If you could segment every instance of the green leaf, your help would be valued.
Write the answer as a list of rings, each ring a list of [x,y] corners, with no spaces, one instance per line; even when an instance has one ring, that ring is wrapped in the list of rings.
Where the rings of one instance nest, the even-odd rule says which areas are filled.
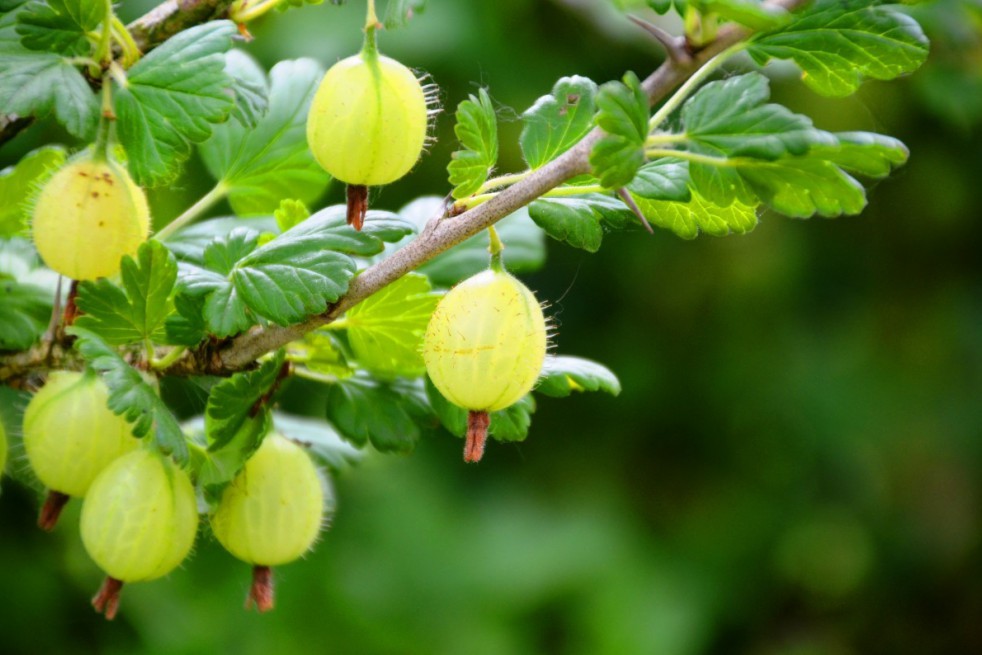
[[[78,326],[71,326],[67,332],[77,337],[75,347],[96,371],[101,372],[110,392],[108,405],[111,410],[133,424],[133,435],[142,438],[153,430],[156,444],[163,453],[172,455],[176,461],[183,465],[189,458],[188,448],[178,422],[154,389],[146,382],[138,371],[128,364],[96,334]]]
[[[127,154],[129,167],[137,183],[146,186],[164,182],[176,175],[178,166],[191,152],[191,144],[205,141],[212,133],[212,125],[225,119],[235,105],[228,91],[234,84],[226,72],[224,52],[228,50],[237,31],[233,22],[222,20],[210,22],[184,30],[154,49],[128,70],[125,86],[114,88],[114,104],[117,116],[117,135]]]
[[[135,260],[129,256],[124,256],[121,268],[122,289],[104,278],[94,281],[84,281],[79,284],[77,305],[85,313],[76,320],[77,326],[96,332],[110,345],[119,345],[147,340],[161,342],[166,340],[164,322],[172,310],[170,296],[177,278],[177,264],[173,255],[158,241],[150,240],[141,244]]]
[[[21,233],[26,230],[31,199],[46,179],[65,163],[66,150],[60,146],[44,146],[27,154],[14,166],[3,169],[0,173],[0,198],[4,199],[0,207],[0,237],[10,237]]]
[[[650,200],[636,196],[634,200],[646,218],[652,225],[670,230],[680,237],[686,239],[694,239],[701,231],[714,236],[725,236],[729,234],[745,234],[754,229],[758,221],[756,207],[735,201],[724,207],[710,201],[693,191],[689,202],[677,202]]]
[[[426,7],[426,0],[389,0],[383,20],[384,28],[391,29],[403,27],[417,14],[423,13]]]
[[[380,452],[410,453],[421,436],[419,423],[429,413],[419,384],[399,378],[390,382],[378,381],[360,373],[329,387],[326,405],[327,418],[337,429],[343,438],[360,447],[369,442]]]
[[[915,20],[887,6],[867,0],[818,0],[795,15],[790,23],[781,29],[755,37],[750,44],[749,53],[761,65],[772,58],[792,60],[802,69],[804,82],[818,93],[830,96],[844,96],[854,93],[865,78],[888,80],[915,70],[925,61],[928,51],[928,40]]]
[[[229,444],[250,418],[258,415],[268,400],[268,396],[279,379],[285,355],[280,351],[277,355],[267,360],[257,369],[236,374],[223,380],[211,388],[205,410],[205,434],[209,452],[218,451]]]
[[[605,229],[621,229],[637,224],[637,220],[628,207],[619,200],[602,194],[587,194],[582,196],[572,197],[543,198],[535,201],[529,207],[529,215],[550,237],[594,253],[599,249]]]
[[[55,54],[36,52],[23,47],[15,30],[15,21],[20,11],[0,12],[0,96],[3,100],[3,113],[42,117],[52,113],[75,136],[86,139],[93,133],[98,119],[99,105],[97,97],[84,77],[67,58]]]
[[[213,504],[219,503],[224,486],[231,482],[262,443],[265,436],[269,433],[271,424],[269,411],[264,410],[251,417],[247,416],[240,425],[238,430],[219,448],[209,448],[194,452],[194,458],[201,461],[193,461],[192,468],[196,471],[195,480],[204,489],[206,500]]]
[[[272,412],[272,418],[275,431],[307,448],[329,468],[336,471],[358,463],[363,458],[363,453],[344,441],[334,428],[326,421],[305,417],[290,415],[280,412]]]
[[[454,187],[451,195],[456,199],[466,198],[477,192],[486,180],[498,157],[497,121],[493,105],[485,89],[481,88],[477,97],[472,94],[458,105],[454,130],[457,137],[464,149],[455,151],[448,166],[449,180]]]
[[[88,56],[93,48],[93,43],[88,36],[101,24],[106,12],[105,4],[100,0],[47,0],[43,2],[30,2],[17,16],[18,24],[16,30],[22,37],[21,42],[27,49],[51,52],[68,56]]]
[[[831,134],[837,141],[836,145],[826,145],[813,147],[809,153],[812,158],[826,160],[847,171],[874,178],[881,178],[889,175],[892,169],[904,164],[908,160],[909,150],[901,141],[887,136],[866,132],[849,132]]]
[[[378,291],[347,311],[343,321],[353,355],[361,367],[376,375],[385,377],[400,376],[414,377],[423,374],[425,367],[421,352],[422,338],[440,295],[432,292],[429,280],[426,276],[411,273]]]
[[[813,145],[831,145],[835,141],[828,133],[815,129],[809,117],[795,114],[781,105],[766,102],[770,95],[768,79],[759,73],[753,72],[724,80],[711,82],[702,87],[683,107],[681,114],[689,151],[711,156],[748,157],[772,160],[783,156],[805,154]]]
[[[645,160],[644,146],[647,135],[647,124],[649,116],[649,104],[638,77],[632,72],[628,72],[623,79],[623,83],[609,82],[600,87],[596,102],[598,109],[595,121],[607,134],[595,143],[590,155],[590,162],[595,176],[599,178],[602,185],[609,188],[618,188],[630,183]]]
[[[36,342],[47,327],[51,312],[50,294],[41,289],[28,284],[21,284],[14,280],[0,276],[0,350],[26,350]]]
[[[281,232],[284,232],[294,227],[310,217],[310,213],[306,206],[302,201],[294,199],[285,199],[280,202],[279,206],[274,212],[274,217]]]
[[[324,72],[318,63],[307,58],[277,63],[270,73],[268,107],[253,128],[246,127],[238,122],[228,122],[214,127],[213,137],[201,145],[199,149],[207,170],[227,189],[233,210],[240,215],[270,214],[277,209],[282,198],[298,199],[309,206],[322,195],[331,178],[316,161],[308,148],[306,138],[306,118],[310,103]]]
[[[525,159],[531,169],[536,169],[560,155],[581,139],[593,126],[593,119],[596,109],[595,99],[598,89],[596,83],[586,77],[572,76],[562,78],[556,82],[550,94],[541,97],[522,115],[523,127],[519,141]]]
[[[646,0],[646,4],[653,10],[660,15],[663,15],[675,8],[679,15],[683,15],[687,4],[686,0]]]
[[[575,391],[602,391],[615,396],[621,392],[621,385],[615,374],[599,363],[577,357],[565,356],[547,356],[535,392],[554,397],[567,397]]]
[[[674,158],[661,158],[644,165],[638,172],[634,179],[627,187],[628,191],[634,196],[652,200],[686,202],[690,199],[688,162]]]
[[[865,192],[861,184],[830,162],[808,158],[797,158],[768,162],[748,162],[739,168],[740,174],[761,200],[777,212],[791,217],[806,218],[816,214],[827,217],[860,213],[866,205]]]
[[[735,22],[748,27],[756,31],[773,29],[787,23],[790,19],[790,15],[784,9],[756,0],[689,0],[692,5],[698,7],[701,12],[715,14],[726,20]]]
[[[267,110],[269,91],[265,73],[254,59],[240,50],[232,49],[225,54],[225,72],[231,78],[232,84],[231,88],[235,101],[235,107],[231,114],[243,127],[255,127]]]
[[[522,208],[498,222],[495,227],[506,249],[503,255],[506,267],[512,273],[534,272],[542,267],[545,261],[545,234],[529,216],[527,208]],[[483,231],[422,265],[418,271],[427,275],[434,285],[448,287],[487,268],[490,262],[488,231]],[[424,196],[413,201],[398,211],[400,215],[416,225],[418,230],[422,230],[428,220],[442,208],[444,199],[436,196]]]
[[[531,415],[535,410],[535,399],[529,394],[507,408],[491,413],[490,417],[489,434],[498,441],[506,442],[513,441],[522,441],[526,438],[531,422]],[[426,394],[432,409],[445,429],[458,438],[466,436],[468,411],[445,400],[427,376],[425,383]]]
[[[174,297],[174,306],[176,313],[167,317],[164,326],[166,337],[166,343],[190,347],[198,344],[207,336],[207,326],[203,315],[204,311],[205,299],[201,296],[195,297],[179,294]]]

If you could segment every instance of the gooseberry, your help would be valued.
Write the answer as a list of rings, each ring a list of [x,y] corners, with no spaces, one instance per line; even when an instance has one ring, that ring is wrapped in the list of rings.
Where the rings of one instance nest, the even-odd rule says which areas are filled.
[[[139,441],[133,436],[130,425],[124,418],[113,413],[107,406],[109,393],[105,384],[91,369],[83,373],[68,371],[56,371],[51,373],[45,385],[32,397],[25,410],[23,426],[23,440],[28,462],[38,478],[50,491],[40,514],[39,525],[48,530],[53,528],[64,505],[70,496],[83,497],[98,474],[114,460],[137,447]]]
[[[452,403],[469,411],[467,440],[464,455],[465,462],[477,462],[482,456],[489,422],[488,413],[509,407],[530,391],[538,379],[545,357],[547,344],[546,323],[542,310],[534,295],[525,285],[502,269],[493,268],[472,276],[449,291],[439,302],[428,324],[423,343],[423,355],[428,375],[441,394]]]
[[[141,448],[113,461],[94,481],[83,503],[80,524],[82,542],[89,555],[108,575],[92,604],[110,620],[116,615],[122,583],[153,580],[167,574],[185,559],[193,544],[198,522],[195,492],[187,474],[169,459],[147,448]]]
[[[280,435],[271,433],[224,491],[217,508],[210,518],[213,533],[224,548],[240,560],[253,565],[253,582],[246,604],[247,608],[253,604],[262,612],[273,608],[273,593],[271,567],[293,561],[310,549],[320,532],[325,512],[325,500],[333,507],[333,498],[328,494],[315,466],[302,447]]]
[[[149,211],[144,191],[134,183],[125,169],[112,161],[84,157],[66,165],[43,186],[34,207],[32,229],[34,241],[42,260],[53,270],[75,280],[87,280],[113,275],[119,271],[122,255],[134,255],[138,247],[149,235]]]

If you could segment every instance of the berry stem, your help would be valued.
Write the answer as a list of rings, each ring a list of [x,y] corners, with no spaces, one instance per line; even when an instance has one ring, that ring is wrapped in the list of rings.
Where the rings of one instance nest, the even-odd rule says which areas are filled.
[[[504,272],[502,258],[502,254],[504,247],[494,226],[488,226],[489,238],[489,252],[491,256],[490,267],[493,271]]]
[[[378,20],[375,9],[375,4],[374,0],[368,0],[367,4],[366,21],[364,29],[365,37],[361,53],[365,60],[377,59],[378,53],[376,31],[381,25]]]
[[[76,299],[78,292],[78,280],[72,280],[66,301],[62,318],[62,329],[70,327],[81,313],[76,304]]]
[[[348,225],[352,225],[358,232],[362,229],[368,206],[368,188],[363,185],[352,185],[348,184],[346,188],[347,212],[346,219]]]
[[[251,587],[245,603],[245,608],[250,610],[254,604],[256,608],[260,613],[268,612],[274,608],[274,585],[272,569],[266,566],[257,565],[253,567],[253,579]]]
[[[470,463],[478,463],[482,458],[486,443],[490,421],[490,415],[485,411],[469,411],[468,416],[467,431],[463,457],[465,462]]]
[[[93,598],[91,602],[96,611],[103,614],[107,620],[113,620],[117,613],[120,600],[120,593],[124,583],[108,575],[97,593]]]
[[[52,531],[55,527],[59,519],[61,513],[70,498],[67,494],[53,490],[49,491],[39,513],[38,526],[42,529],[48,532]]]

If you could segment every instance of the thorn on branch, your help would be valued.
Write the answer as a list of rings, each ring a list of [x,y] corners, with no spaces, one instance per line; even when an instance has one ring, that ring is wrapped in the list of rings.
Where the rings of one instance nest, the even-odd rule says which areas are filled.
[[[629,19],[644,30],[658,42],[663,48],[670,59],[678,63],[686,63],[691,60],[691,56],[686,47],[684,38],[674,36],[660,27],[642,19],[632,15],[628,15]]]
[[[650,224],[632,197],[628,192],[626,188],[622,187],[615,192],[639,219],[644,228],[648,231],[649,234],[654,234],[654,231]]]

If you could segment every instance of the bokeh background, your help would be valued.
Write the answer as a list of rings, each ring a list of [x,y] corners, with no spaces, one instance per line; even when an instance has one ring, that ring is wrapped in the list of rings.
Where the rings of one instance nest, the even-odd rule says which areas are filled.
[[[201,540],[192,559],[165,580],[126,588],[117,621],[108,624],[87,605],[102,577],[81,549],[75,502],[52,536],[34,528],[37,497],[6,478],[0,503],[0,650],[4,653],[83,653],[622,654],[677,655],[746,653],[766,655],[953,654],[982,653],[982,138],[982,41],[978,3],[946,0],[913,7],[934,41],[930,63],[907,80],[866,84],[855,97],[834,101],[816,96],[784,69],[775,69],[774,96],[829,130],[875,130],[901,138],[911,148],[910,164],[869,190],[870,206],[860,217],[795,221],[766,213],[751,235],[682,241],[666,231],[609,235],[595,256],[550,242],[547,268],[525,279],[552,308],[559,351],[602,361],[621,376],[623,394],[541,400],[527,442],[492,445],[479,467],[460,463],[461,442],[446,435],[423,440],[412,457],[374,456],[335,479],[340,508],[331,530],[307,559],[278,570],[277,609],[262,616],[242,610],[250,572],[212,542]],[[444,167],[453,148],[452,109],[468,94],[486,85],[501,111],[501,171],[520,170],[518,115],[562,75],[583,74],[601,83],[631,69],[644,76],[662,56],[610,3],[602,0],[432,0],[407,29],[381,35],[382,50],[434,76],[447,109],[437,125],[438,143],[408,179],[383,190],[375,204],[394,210],[418,195],[447,193]],[[279,59],[312,56],[327,64],[358,49],[364,6],[353,2],[289,10],[253,25],[254,42],[244,47],[268,68]],[[180,182],[151,196],[158,225],[167,222],[208,188],[202,165],[193,160]],[[68,139],[52,125],[40,124],[0,150],[0,169],[42,142]],[[130,20],[154,3],[126,1],[120,11]],[[334,188],[323,204],[340,201]]]

